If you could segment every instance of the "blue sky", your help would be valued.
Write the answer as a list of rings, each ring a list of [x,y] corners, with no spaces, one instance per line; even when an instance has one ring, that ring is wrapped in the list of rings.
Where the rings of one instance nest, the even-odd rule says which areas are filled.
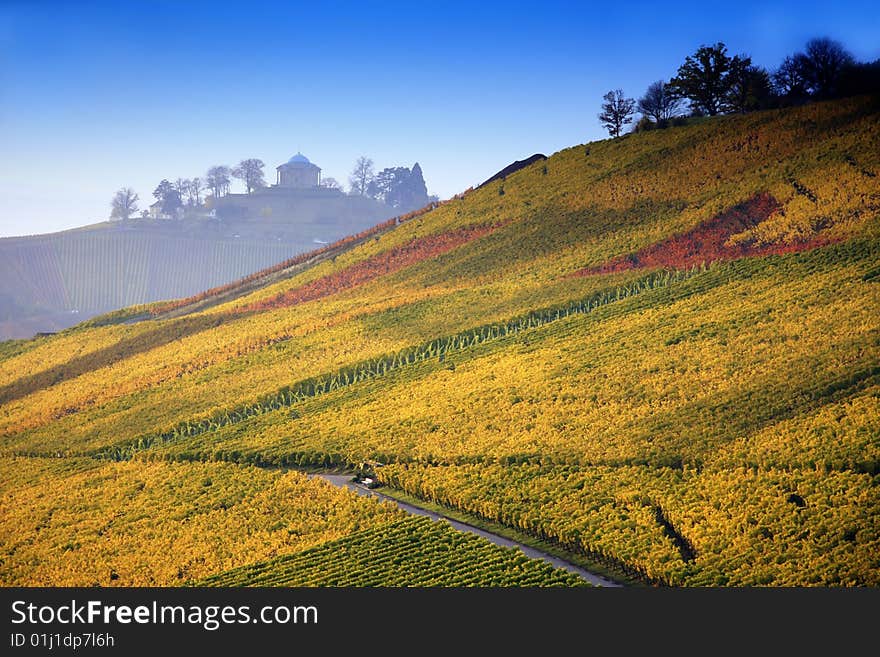
[[[445,198],[483,180],[515,159],[605,137],[596,118],[602,94],[616,87],[637,98],[651,81],[672,76],[681,62],[701,44],[724,41],[732,53],[744,52],[770,69],[814,36],[829,36],[843,42],[860,61],[880,58],[880,2],[607,3],[571,2],[393,2],[192,2],[127,0],[118,2],[0,0],[0,236],[49,232],[107,219],[111,195],[123,185],[135,188],[145,208],[159,179],[202,176],[208,167],[257,156],[267,164],[267,179],[274,183],[274,168],[299,150],[341,182],[346,182],[355,158],[366,154],[380,168],[421,163],[430,192]]]

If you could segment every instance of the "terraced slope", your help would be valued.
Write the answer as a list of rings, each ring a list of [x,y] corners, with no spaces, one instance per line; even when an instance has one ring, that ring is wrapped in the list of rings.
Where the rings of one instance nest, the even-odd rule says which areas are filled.
[[[246,469],[278,465],[337,467],[373,462],[377,479],[411,493],[533,534],[648,581],[679,585],[877,585],[880,568],[880,278],[880,107],[876,98],[859,98],[700,122],[571,148],[321,259],[198,298],[154,319],[126,324],[145,309],[123,312],[50,337],[0,348],[0,450],[17,458],[109,459],[148,469],[153,461],[231,461]],[[30,534],[35,550],[52,548]]]

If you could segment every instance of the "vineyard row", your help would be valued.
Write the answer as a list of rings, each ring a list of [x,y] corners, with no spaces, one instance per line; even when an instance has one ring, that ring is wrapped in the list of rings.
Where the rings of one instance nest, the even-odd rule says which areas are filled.
[[[135,440],[91,451],[91,455],[117,460],[126,460],[135,452],[182,438],[192,437],[269,412],[293,405],[308,399],[374,378],[384,376],[399,369],[435,358],[443,362],[448,354],[510,336],[576,315],[589,313],[603,306],[647,291],[665,287],[692,277],[705,271],[705,267],[694,267],[688,270],[668,270],[654,272],[622,286],[597,292],[584,299],[528,313],[505,322],[485,325],[374,358],[342,368],[334,372],[311,377],[258,399],[253,403],[218,412],[208,418],[184,421],[164,432],[140,437]]]

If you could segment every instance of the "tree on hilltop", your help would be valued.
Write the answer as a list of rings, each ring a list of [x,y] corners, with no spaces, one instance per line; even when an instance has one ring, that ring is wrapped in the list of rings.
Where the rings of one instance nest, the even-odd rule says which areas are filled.
[[[166,179],[162,179],[154,190],[152,195],[159,201],[163,201],[175,191],[173,185]]]
[[[805,52],[794,56],[799,68],[807,89],[811,94],[819,98],[829,98],[835,96],[841,76],[845,69],[855,63],[853,56],[838,42],[824,37],[810,40],[806,45]]]
[[[407,190],[409,196],[406,200],[408,204],[415,208],[423,207],[429,200],[427,189],[422,170],[417,161],[412,168],[409,180],[408,179]]]
[[[835,89],[836,94],[842,97],[866,94],[880,94],[880,58],[872,62],[856,62],[844,68]]]
[[[729,74],[733,60],[728,56],[725,44],[720,42],[712,46],[701,46],[692,56],[688,56],[676,75],[669,81],[669,88],[676,96],[690,100],[692,108],[713,117],[722,111],[724,101],[730,89]]]
[[[633,99],[625,97],[624,92],[620,89],[610,91],[603,96],[604,101],[601,106],[602,110],[597,116],[612,137],[619,137],[623,127],[631,121],[636,104]]]
[[[184,200],[188,198],[190,191],[190,180],[188,179],[177,178],[173,184],[173,187],[178,196],[181,201],[181,205],[183,206]]]
[[[220,165],[209,168],[206,175],[206,182],[208,189],[210,189],[214,197],[217,198],[229,193],[229,187],[231,180],[231,171],[230,167],[224,165]]]
[[[364,195],[368,194],[370,183],[374,180],[373,161],[365,156],[361,156],[357,160],[349,178],[349,183],[350,189],[353,194]]]
[[[791,100],[800,100],[807,96],[806,82],[800,64],[795,57],[790,56],[786,56],[779,68],[774,71],[771,77],[775,93],[784,98]]]
[[[377,174],[375,176],[368,186],[367,195],[392,207],[398,207],[400,203],[400,197],[407,179],[410,177],[410,170],[405,167],[393,167],[384,169]]]
[[[125,221],[138,211],[137,202],[139,199],[138,195],[129,187],[124,187],[116,192],[111,202],[111,219],[116,219]]]
[[[232,170],[232,176],[243,181],[248,194],[261,187],[265,186],[264,174],[263,173],[264,164],[260,159],[250,158],[251,159],[242,160],[236,168]]]
[[[428,200],[427,190],[420,165],[416,162],[412,169],[405,167],[394,167],[384,169],[375,176],[373,180],[368,186],[367,195],[389,206],[404,212],[420,208],[427,204]]]
[[[204,188],[202,181],[199,177],[194,177],[189,183],[187,190],[188,204],[194,207],[201,205],[201,195]]]
[[[725,111],[743,113],[767,107],[773,94],[770,77],[766,70],[761,67],[752,65],[750,57],[737,57],[732,58],[727,82],[728,90],[722,105]]]
[[[656,124],[661,124],[674,116],[678,110],[680,105],[680,101],[671,91],[662,79],[650,84],[643,97],[639,99],[637,106],[639,112],[653,120]]]
[[[174,187],[175,186],[166,179],[162,179],[152,195],[160,202],[160,209],[162,213],[171,216],[175,215],[178,209],[182,207],[181,197]]]

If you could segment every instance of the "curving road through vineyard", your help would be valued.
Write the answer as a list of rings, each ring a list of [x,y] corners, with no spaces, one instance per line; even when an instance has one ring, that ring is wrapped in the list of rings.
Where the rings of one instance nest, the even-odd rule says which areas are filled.
[[[401,509],[410,514],[430,517],[434,520],[445,519],[457,530],[477,535],[498,546],[517,548],[530,558],[543,560],[554,566],[575,574],[579,576],[594,586],[605,587],[620,587],[621,584],[542,551],[518,542],[465,523],[460,522],[438,513],[396,499],[354,483],[350,474],[321,474],[310,474],[310,477],[318,477],[337,487],[345,488],[363,496],[373,497],[394,503]]]

